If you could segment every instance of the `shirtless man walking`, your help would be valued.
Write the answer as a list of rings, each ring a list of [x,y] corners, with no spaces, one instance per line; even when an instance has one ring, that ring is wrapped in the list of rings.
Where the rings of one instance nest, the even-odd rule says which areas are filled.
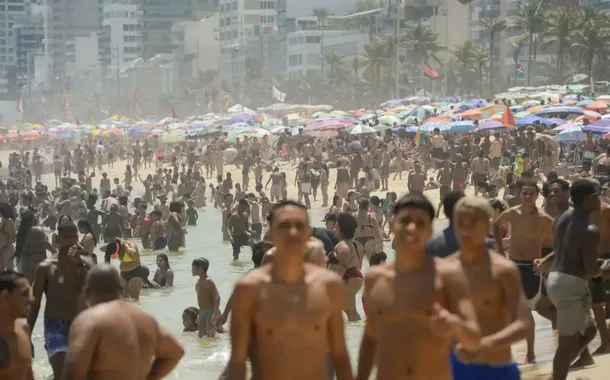
[[[127,379],[137,380],[162,379],[174,369],[184,354],[183,348],[174,336],[167,330],[161,327],[153,317],[139,308],[120,300],[122,292],[121,278],[117,270],[110,265],[102,264],[93,268],[87,276],[85,288],[86,301],[89,307],[75,318],[70,329],[70,339],[61,380],[104,380]]]
[[[85,254],[84,250],[78,246],[78,229],[73,223],[63,223],[58,228],[57,242],[58,246],[58,254],[51,257],[40,263],[36,269],[33,290],[34,301],[31,313],[28,319],[28,324],[33,331],[37,319],[43,294],[46,296],[46,305],[44,315],[44,332],[45,346],[54,375],[55,380],[60,380],[66,351],[68,346],[68,338],[71,324],[73,320],[83,307],[81,296],[87,270],[92,267],[93,263]]]
[[[377,365],[377,380],[419,379],[424,380],[452,380],[449,355],[452,342],[457,341],[465,351],[478,352],[480,336],[474,307],[469,295],[467,279],[458,263],[427,256],[425,250],[426,242],[431,235],[434,210],[429,200],[419,193],[410,193],[396,202],[392,230],[395,234],[396,263],[381,264],[369,269],[365,276],[363,303],[367,318],[363,339],[361,344],[357,380],[368,380],[375,360]]]
[[[23,275],[9,270],[0,272],[0,379],[21,380],[33,380],[32,359],[33,354],[30,339],[31,330],[23,318],[28,317],[33,300],[30,294],[30,286],[28,281]]]
[[[521,193],[521,204],[506,210],[491,224],[499,253],[505,256],[500,226],[507,224],[511,225],[510,253],[508,257],[516,264],[520,271],[522,286],[531,309],[537,311],[544,316],[549,314],[537,309],[538,302],[542,296],[541,291],[541,278],[534,270],[533,261],[542,257],[543,240],[552,238],[552,227],[553,219],[541,209],[537,208],[536,203],[540,190],[534,181],[523,182]],[[526,363],[534,363],[536,358],[534,349],[535,329],[532,312],[530,314],[531,322],[530,329],[527,339],[527,346]]]
[[[322,379],[326,377],[327,369],[326,353],[328,347],[338,380],[351,380],[352,376],[348,353],[345,346],[342,312],[342,285],[340,277],[335,273],[303,261],[308,241],[311,235],[306,209],[303,205],[290,201],[282,201],[272,207],[269,219],[271,239],[276,249],[273,262],[253,270],[239,280],[233,293],[231,321],[231,354],[229,376],[230,380],[244,380],[246,376],[246,362],[251,342],[257,359],[255,378],[269,380],[299,380]]]
[[[520,372],[517,366],[512,360],[511,345],[524,339],[531,328],[530,312],[520,285],[520,272],[514,263],[493,251],[488,250],[485,240],[489,230],[489,225],[493,212],[488,200],[481,197],[464,197],[457,203],[454,214],[456,235],[460,245],[460,251],[450,258],[460,262],[468,280],[482,335],[480,346],[476,351],[468,351],[459,343],[456,348],[456,357],[452,357],[453,380],[487,379],[520,380]]]
[[[591,214],[600,210],[599,190],[592,181],[584,179],[573,183],[570,192],[574,207],[560,216],[554,223],[554,234],[555,238],[554,253],[536,262],[536,268],[542,272],[551,260],[552,264],[547,280],[547,291],[557,310],[558,345],[554,359],[552,380],[566,380],[570,366],[579,355],[581,364],[593,364],[593,360],[588,353],[587,346],[596,335],[596,327],[591,315],[591,298],[588,286],[589,279],[602,276],[598,262],[597,251],[599,244],[599,229],[591,223]]]

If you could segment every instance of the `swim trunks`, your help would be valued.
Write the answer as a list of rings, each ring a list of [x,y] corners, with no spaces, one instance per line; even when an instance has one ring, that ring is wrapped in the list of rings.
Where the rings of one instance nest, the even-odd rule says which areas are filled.
[[[466,364],[459,361],[452,351],[451,358],[451,366],[454,380],[517,380],[521,379],[520,372],[515,362],[502,365],[478,364]]]
[[[578,333],[583,334],[587,328],[595,326],[591,313],[591,307],[592,303],[589,291],[587,280],[561,272],[554,271],[549,273],[546,286],[550,299],[557,309],[557,330],[560,336],[573,336]]]
[[[146,266],[140,265],[140,266],[130,271],[122,272],[121,271],[121,276],[125,281],[127,284],[131,279],[136,278],[140,278],[143,280],[145,288],[146,287],[148,287],[150,283],[148,279],[150,272],[149,268]]]
[[[212,309],[206,309],[204,310],[200,310],[199,313],[200,318],[205,319],[211,319],[213,315],[214,310]]]
[[[167,245],[167,238],[164,236],[159,236],[155,241],[153,250],[164,250]]]
[[[527,301],[529,307],[533,310],[538,302],[541,296],[541,284],[542,286],[541,278],[534,270],[533,265],[533,261],[512,260],[517,266],[520,272],[522,285]]]
[[[600,277],[589,279],[589,291],[591,295],[593,305],[594,304],[603,304],[608,297],[608,295],[610,288],[610,282]],[[610,254],[607,253],[597,256],[601,259],[610,259]]]
[[[69,333],[71,325],[71,321],[61,320],[56,320],[45,318],[44,321],[44,338],[45,344],[44,346],[47,352],[49,358],[53,357],[55,354],[67,352],[69,337]]]

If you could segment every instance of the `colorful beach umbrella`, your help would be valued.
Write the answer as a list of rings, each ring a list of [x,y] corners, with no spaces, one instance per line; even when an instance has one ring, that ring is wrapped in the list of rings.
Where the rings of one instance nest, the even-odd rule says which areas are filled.
[[[603,111],[608,109],[608,105],[606,102],[602,101],[594,101],[596,102],[592,102],[585,107],[586,109],[596,111]]]

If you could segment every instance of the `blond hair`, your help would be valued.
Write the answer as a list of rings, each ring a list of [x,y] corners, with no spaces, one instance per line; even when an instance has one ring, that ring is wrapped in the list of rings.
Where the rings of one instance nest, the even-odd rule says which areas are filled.
[[[322,257],[326,254],[323,242],[318,238],[311,236],[307,243],[305,251],[304,260],[306,262],[316,262],[316,258]]]
[[[488,218],[493,218],[493,209],[488,199],[483,197],[467,196],[460,199],[455,206],[454,213],[458,210],[462,208],[468,208],[476,211],[488,216]]]

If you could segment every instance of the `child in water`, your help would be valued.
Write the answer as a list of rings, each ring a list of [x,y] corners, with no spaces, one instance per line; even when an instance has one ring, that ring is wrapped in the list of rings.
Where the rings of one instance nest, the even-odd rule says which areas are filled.
[[[216,320],[220,314],[219,312],[220,296],[217,288],[213,280],[207,274],[209,267],[209,261],[204,258],[199,258],[192,261],[192,275],[200,277],[196,285],[196,290],[199,309],[198,322],[198,329],[200,338],[204,336],[214,337],[216,332]]]
[[[191,226],[195,226],[197,223],[198,217],[198,213],[194,206],[194,204],[193,200],[189,200],[187,203],[188,207],[186,210],[186,215],[187,225]]]
[[[182,320],[184,328],[183,331],[186,332],[191,332],[198,331],[199,327],[197,322],[198,316],[198,308],[194,307],[188,307],[183,311],[182,316]]]

